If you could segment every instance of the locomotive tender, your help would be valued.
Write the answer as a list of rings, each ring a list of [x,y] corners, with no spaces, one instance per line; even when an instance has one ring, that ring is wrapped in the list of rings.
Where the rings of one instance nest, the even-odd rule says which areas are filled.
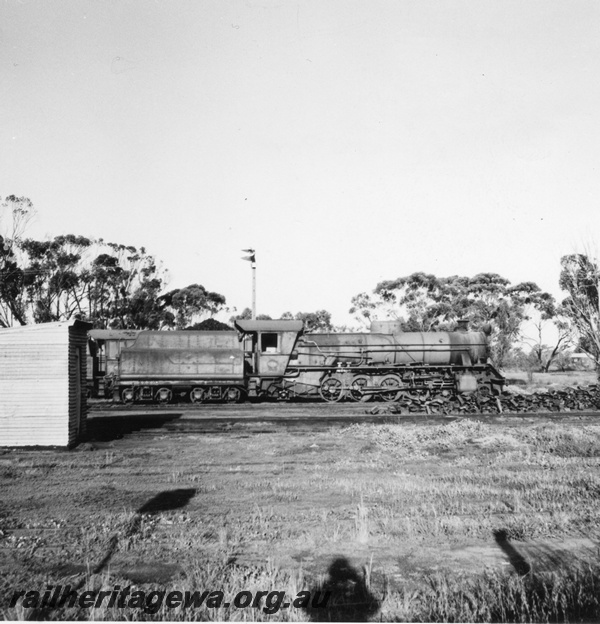
[[[485,394],[498,393],[505,380],[489,361],[488,337],[486,332],[469,332],[462,321],[455,332],[402,332],[397,321],[373,322],[370,333],[304,333],[303,321],[285,320],[237,320],[235,326],[237,331],[135,331],[93,330],[89,336],[98,345],[94,369],[102,379],[96,385],[100,393],[122,402],[152,402],[167,403],[178,400],[200,403],[210,401],[230,402],[266,398],[284,400],[295,398],[320,399],[331,402],[343,400],[366,401],[376,398],[386,401],[397,401],[406,393],[436,392],[453,393],[479,392]]]

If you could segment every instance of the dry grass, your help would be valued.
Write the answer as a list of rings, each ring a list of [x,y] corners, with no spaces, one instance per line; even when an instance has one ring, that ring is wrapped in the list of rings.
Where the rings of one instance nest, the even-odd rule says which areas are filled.
[[[187,609],[161,607],[154,613],[103,607],[93,610],[63,608],[34,613],[36,618],[115,620],[123,619],[306,620],[371,618],[386,621],[571,621],[598,618],[597,522],[600,512],[600,427],[588,418],[586,426],[544,421],[497,424],[467,419],[432,425],[354,425],[317,433],[294,433],[284,429],[264,434],[236,433],[200,436],[137,434],[81,452],[21,451],[0,453],[0,616],[10,619],[30,618],[33,612],[7,606],[14,589],[44,589],[47,584],[71,584],[86,588],[111,590],[115,584],[151,591],[221,591],[230,598],[240,591],[285,591],[287,596],[319,588],[332,592],[329,610],[280,609],[270,614],[260,608],[238,609],[232,607]],[[525,561],[529,573],[520,576]]]

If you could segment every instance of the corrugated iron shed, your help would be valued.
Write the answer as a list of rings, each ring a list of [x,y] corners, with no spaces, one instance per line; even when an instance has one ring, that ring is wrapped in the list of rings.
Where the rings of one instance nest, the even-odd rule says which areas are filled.
[[[0,446],[73,446],[85,431],[86,401],[86,361],[87,333],[92,325],[79,321],[72,321],[32,325],[15,328],[0,329]]]

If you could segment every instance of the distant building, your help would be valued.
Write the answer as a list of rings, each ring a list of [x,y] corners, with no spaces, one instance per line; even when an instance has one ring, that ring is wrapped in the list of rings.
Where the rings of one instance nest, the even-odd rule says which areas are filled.
[[[569,355],[569,359],[574,367],[581,370],[593,370],[595,367],[595,361],[589,354],[585,353],[573,353]]]
[[[87,333],[92,325],[79,321],[69,321],[25,326],[16,328],[0,329],[0,446],[59,446],[66,447],[75,445],[85,431],[86,405],[86,371]]]

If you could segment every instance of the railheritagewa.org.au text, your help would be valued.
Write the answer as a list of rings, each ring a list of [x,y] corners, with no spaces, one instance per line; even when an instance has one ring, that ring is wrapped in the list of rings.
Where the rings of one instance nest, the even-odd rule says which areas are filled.
[[[21,606],[25,609],[59,609],[64,607],[85,609],[102,608],[138,609],[151,614],[157,613],[163,606],[169,609],[197,609],[202,607],[213,609],[234,607],[239,609],[250,608],[261,609],[266,614],[274,614],[283,609],[319,609],[326,608],[330,597],[330,592],[316,592],[301,591],[294,595],[287,596],[285,591],[240,591],[229,597],[221,590],[187,591],[164,591],[160,590],[146,591],[115,585],[112,590],[93,590],[79,591],[68,585],[48,585],[43,591],[22,589],[14,591],[10,603],[10,608]]]

